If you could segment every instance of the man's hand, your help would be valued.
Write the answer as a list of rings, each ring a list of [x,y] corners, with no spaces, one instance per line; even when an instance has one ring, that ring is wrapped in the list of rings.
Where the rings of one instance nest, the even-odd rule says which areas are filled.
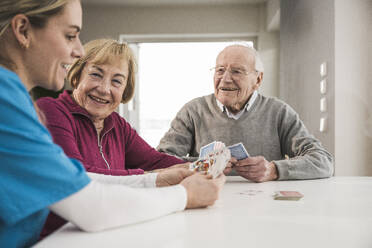
[[[232,170],[232,167],[239,161],[236,158],[232,157],[231,157],[226,167],[223,172],[226,175],[230,174]]]
[[[226,176],[222,174],[215,179],[212,179],[212,176],[199,173],[193,175],[184,179],[181,183],[185,188],[187,192],[187,204],[186,208],[197,208],[206,207],[214,204],[214,202],[218,199],[219,193],[223,186],[226,180]]]
[[[234,168],[239,175],[247,179],[251,180],[255,182],[262,182],[275,180],[278,178],[278,174],[277,169],[274,163],[273,162],[269,162],[262,156],[258,156],[254,157],[251,157],[241,160],[234,164]]]
[[[187,177],[190,176],[196,172],[194,172],[184,168],[170,168],[168,169],[164,169],[160,171],[159,172],[156,179],[156,186],[158,187],[169,186],[178,184]]]

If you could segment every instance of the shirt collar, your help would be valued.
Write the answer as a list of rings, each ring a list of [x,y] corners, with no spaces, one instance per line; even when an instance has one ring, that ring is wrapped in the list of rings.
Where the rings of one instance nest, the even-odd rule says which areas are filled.
[[[253,104],[256,99],[258,95],[258,93],[256,89],[252,94],[249,100],[241,111],[236,114],[231,113],[216,97],[216,100],[217,104],[221,111],[222,112],[226,112],[227,116],[236,120],[240,118],[243,114],[244,112],[249,110]]]

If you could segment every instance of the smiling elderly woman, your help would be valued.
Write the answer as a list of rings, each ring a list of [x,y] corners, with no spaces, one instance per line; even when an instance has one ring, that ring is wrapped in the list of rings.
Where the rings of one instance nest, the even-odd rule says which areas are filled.
[[[85,52],[84,56],[76,60],[70,69],[67,78],[73,87],[73,91],[64,91],[57,99],[47,98],[42,98],[37,101],[39,107],[45,115],[46,124],[53,137],[55,143],[59,144],[67,155],[82,162],[87,171],[92,172],[111,175],[124,175],[143,174],[145,170],[152,170],[167,167],[185,162],[178,158],[158,152],[147,144],[127,122],[114,111],[120,103],[127,103],[134,94],[135,78],[135,63],[133,55],[130,49],[126,44],[122,44],[110,39],[100,39],[89,42],[84,46]],[[50,216],[43,234],[47,234],[59,227],[64,222]]]

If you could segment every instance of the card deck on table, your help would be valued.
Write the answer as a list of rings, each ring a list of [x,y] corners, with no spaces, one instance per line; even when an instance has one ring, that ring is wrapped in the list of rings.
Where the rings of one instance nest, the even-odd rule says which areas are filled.
[[[230,146],[228,146],[228,147],[231,153],[231,157],[233,157],[237,159],[237,160],[241,160],[249,157],[249,155],[244,146],[241,142]]]
[[[291,200],[296,201],[301,199],[304,195],[297,191],[277,191],[276,193],[275,191],[274,199],[277,200]]]

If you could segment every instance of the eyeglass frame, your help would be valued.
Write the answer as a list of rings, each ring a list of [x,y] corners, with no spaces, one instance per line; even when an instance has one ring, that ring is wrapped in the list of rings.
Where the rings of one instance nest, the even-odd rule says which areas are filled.
[[[228,69],[225,67],[221,66],[217,66],[212,68],[209,70],[213,70],[215,75],[219,78],[222,78],[223,76],[226,72],[227,70],[231,75],[232,77],[237,78],[241,78],[250,74],[251,73],[256,73],[260,72],[256,70],[250,71],[249,72],[244,69],[238,68],[232,68]],[[218,73],[216,69],[219,68],[223,68],[224,70],[222,74],[218,74]],[[234,75],[234,71],[235,69],[235,73]],[[236,74],[237,73],[239,74]]]

